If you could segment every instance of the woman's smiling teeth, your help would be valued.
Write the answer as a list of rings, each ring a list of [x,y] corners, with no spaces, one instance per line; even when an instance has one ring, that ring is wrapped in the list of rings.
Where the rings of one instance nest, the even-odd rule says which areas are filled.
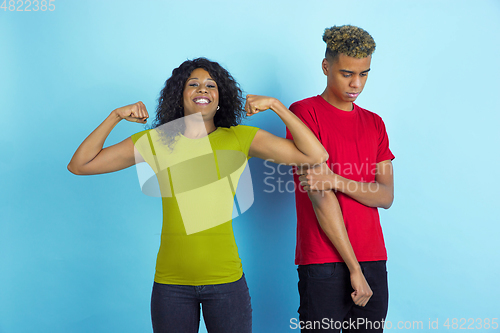
[[[192,100],[197,104],[206,104],[210,103],[210,100],[208,98],[204,97],[199,97]]]

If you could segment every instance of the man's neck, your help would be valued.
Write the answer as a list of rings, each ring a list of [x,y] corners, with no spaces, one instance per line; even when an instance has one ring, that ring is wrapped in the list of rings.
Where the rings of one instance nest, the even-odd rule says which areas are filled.
[[[354,108],[354,106],[352,102],[347,102],[339,101],[335,98],[334,97],[329,95],[327,91],[327,89],[325,89],[325,90],[320,96],[326,101],[330,104],[338,109],[348,112],[352,111]]]

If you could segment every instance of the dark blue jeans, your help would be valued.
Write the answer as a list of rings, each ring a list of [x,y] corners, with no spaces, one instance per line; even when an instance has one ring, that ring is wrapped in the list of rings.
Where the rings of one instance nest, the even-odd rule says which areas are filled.
[[[200,305],[202,306],[203,316],[208,333],[252,333],[252,312],[249,292],[244,274],[239,280],[231,283],[199,286],[173,285],[154,283],[151,302],[151,310],[153,329],[154,333],[198,333],[200,318]]]
[[[365,307],[356,306],[350,297],[353,290],[350,281],[350,273],[345,263],[334,263],[303,265],[298,266],[299,281],[298,286],[300,296],[299,319],[302,328],[301,332],[340,332],[341,327],[343,332],[383,332],[383,324],[385,320],[388,308],[388,289],[386,265],[386,261],[373,261],[369,262],[360,262],[360,266],[367,281],[374,294]]]

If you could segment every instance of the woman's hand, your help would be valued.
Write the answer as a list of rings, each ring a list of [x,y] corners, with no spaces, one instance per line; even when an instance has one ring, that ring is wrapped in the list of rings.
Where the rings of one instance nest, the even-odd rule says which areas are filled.
[[[128,121],[142,123],[146,123],[149,116],[145,106],[142,101],[136,102],[138,103],[128,105],[118,108],[113,111],[117,116]]]
[[[272,109],[277,103],[281,103],[275,98],[266,96],[254,95],[246,95],[245,111],[247,116],[252,116],[252,115],[268,109]]]

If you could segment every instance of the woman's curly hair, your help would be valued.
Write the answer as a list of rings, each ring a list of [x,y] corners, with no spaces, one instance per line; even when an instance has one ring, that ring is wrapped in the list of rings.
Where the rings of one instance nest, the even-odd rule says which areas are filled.
[[[342,53],[348,56],[358,58],[364,58],[372,54],[375,50],[376,45],[374,40],[368,32],[358,27],[350,25],[345,25],[341,26],[335,26],[325,29],[323,36],[323,41],[325,41],[327,45],[325,56],[330,59],[335,59],[338,55]]]
[[[152,123],[151,127],[154,128],[180,118],[184,116],[183,99],[183,93],[186,82],[193,70],[200,68],[206,70],[217,84],[219,95],[219,108],[214,117],[214,123],[216,127],[228,127],[237,125],[242,121],[244,101],[242,96],[242,92],[238,84],[228,71],[216,62],[211,61],[203,57],[185,61],[172,71],[171,77],[167,80],[158,100],[159,104],[156,110],[156,116]]]

